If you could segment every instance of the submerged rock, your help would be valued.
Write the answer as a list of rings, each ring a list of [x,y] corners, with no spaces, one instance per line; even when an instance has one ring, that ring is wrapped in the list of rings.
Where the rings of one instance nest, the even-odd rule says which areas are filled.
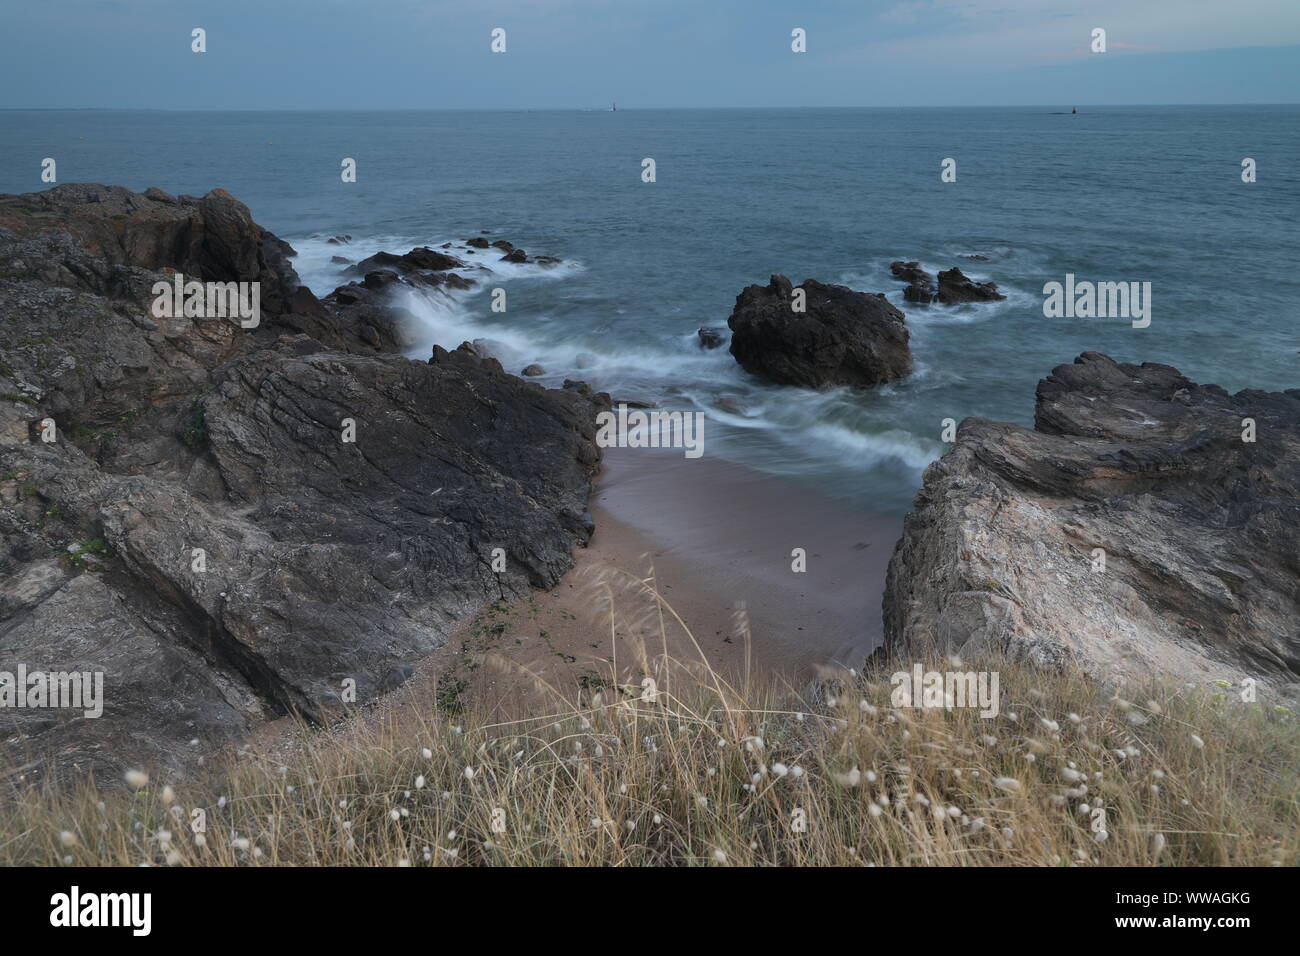
[[[1039,664],[1077,663],[1097,678],[1121,682],[1160,675],[1192,682],[1256,680],[1261,700],[1296,699],[1300,679],[1300,391],[1228,393],[1216,385],[1198,385],[1167,365],[1123,365],[1097,353],[1085,353],[1072,364],[1059,366],[1038,386],[1034,429],[970,417],[961,424],[953,449],[929,467],[890,564],[884,603],[887,650],[898,656],[994,648]],[[1246,419],[1254,422],[1253,441],[1242,440]]]
[[[715,349],[721,346],[725,343],[725,336],[722,329],[711,327],[700,327],[697,333],[699,342],[702,348],[708,350]]]
[[[798,287],[804,294],[805,312],[794,312],[794,288],[787,277],[774,273],[768,286],[751,285],[740,293],[727,324],[733,333],[729,351],[746,371],[779,384],[818,388],[846,385],[864,387],[879,385],[909,375],[912,365],[904,314],[877,294],[857,292],[843,286],[825,284],[809,279]]]

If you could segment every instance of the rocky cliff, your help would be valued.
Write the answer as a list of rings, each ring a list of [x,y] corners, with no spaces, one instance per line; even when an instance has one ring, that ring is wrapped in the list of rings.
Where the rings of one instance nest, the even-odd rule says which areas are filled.
[[[1231,395],[1216,385],[1198,385],[1167,365],[1123,365],[1097,353],[1086,353],[1039,382],[1034,429],[974,418],[962,422],[953,449],[929,467],[890,565],[884,602],[887,650],[900,656],[930,648],[953,650],[991,646],[1048,666],[1073,659],[1096,677],[1117,683],[1159,674],[1193,682],[1255,680],[1260,700],[1294,701],[1300,688],[1300,388],[1280,393],[1244,391]]]
[[[503,373],[497,362],[443,349],[429,362],[404,358],[411,332],[377,292],[319,301],[296,281],[288,245],[255,224],[246,207],[220,189],[198,198],[91,185],[65,185],[37,194],[0,197],[0,672],[104,672],[104,716],[87,720],[78,709],[0,709],[1,760],[31,783],[49,771],[114,773],[142,763],[177,768],[269,717],[294,712],[322,719],[402,682],[414,662],[442,644],[452,623],[493,599],[553,585],[571,564],[570,550],[591,534],[585,505],[598,461],[593,414],[604,399],[581,387],[552,391]],[[157,316],[151,308],[153,285],[179,273],[188,281],[259,283],[262,315],[254,329],[230,319]]]

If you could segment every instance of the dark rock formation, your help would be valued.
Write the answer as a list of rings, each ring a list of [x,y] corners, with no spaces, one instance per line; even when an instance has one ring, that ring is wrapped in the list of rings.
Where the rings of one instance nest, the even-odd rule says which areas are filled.
[[[892,275],[908,284],[904,291],[904,301],[924,304],[934,301],[937,296],[937,288],[934,278],[915,261],[908,262],[896,261],[890,265]]]
[[[243,205],[218,189],[200,199],[90,185],[66,185],[41,193],[0,199],[0,669],[104,673],[104,716],[86,720],[80,710],[0,710],[0,760],[36,783],[49,771],[119,778],[125,766],[157,766],[174,771],[267,718],[291,712],[324,719],[372,698],[444,641],[453,623],[491,600],[553,585],[571,564],[570,549],[591,534],[585,503],[598,460],[593,413],[609,400],[581,385],[551,391],[502,372],[498,362],[461,349],[418,363],[395,353],[409,342],[402,315],[374,300],[407,268],[433,268],[428,249],[367,267],[365,279],[321,301],[299,285],[282,243],[256,225]],[[153,284],[172,279],[172,269],[201,281],[260,281],[261,321],[254,329],[221,318],[159,317],[151,311]],[[507,557],[504,574],[491,570],[495,547]]]
[[[890,263],[891,273],[898,279],[908,284],[904,291],[904,299],[909,302],[924,304],[937,301],[943,304],[956,304],[970,302],[1003,300],[1007,297],[999,293],[996,284],[991,282],[977,283],[966,276],[956,267],[939,273],[937,284],[934,278],[915,261],[900,261]],[[984,257],[972,255],[966,257],[984,262]]]
[[[539,364],[534,363],[525,367],[520,374],[524,376],[531,377],[541,376],[545,374],[545,369]]]
[[[930,466],[890,565],[884,602],[887,649],[898,655],[994,647],[1045,665],[1073,660],[1098,677],[1117,681],[1163,674],[1191,682],[1258,680],[1260,699],[1296,698],[1300,684],[1300,389],[1277,393],[1245,390],[1232,396],[1216,385],[1197,385],[1169,366],[1118,364],[1102,354],[1085,353],[1071,365],[1058,366],[1038,387],[1034,429],[973,418],[962,422],[954,448]],[[1245,419],[1254,421],[1254,442],[1242,440]]]
[[[719,328],[707,327],[700,327],[697,333],[700,346],[704,349],[708,350],[715,349],[724,344],[725,338],[723,331]]]
[[[750,285],[739,294],[728,324],[733,333],[730,351],[745,370],[780,384],[819,388],[844,385],[865,387],[879,385],[908,375],[912,366],[904,315],[882,297],[808,279],[798,288],[803,290],[805,312],[794,312],[795,294],[789,278],[773,274],[769,286]]]
[[[938,273],[939,288],[938,293],[938,301],[943,304],[954,304],[970,302],[1005,300],[1006,296],[998,292],[996,284],[992,282],[977,283],[964,275],[958,267]]]
[[[421,246],[401,256],[387,252],[379,252],[357,263],[351,271],[360,274],[382,268],[390,269],[405,275],[412,272],[435,271],[443,271],[466,267],[466,263],[455,257]]]

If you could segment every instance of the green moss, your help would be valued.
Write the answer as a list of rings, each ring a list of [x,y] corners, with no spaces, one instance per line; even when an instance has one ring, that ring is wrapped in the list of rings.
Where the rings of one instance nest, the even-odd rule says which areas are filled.
[[[68,553],[70,562],[77,570],[104,570],[104,564],[112,555],[112,548],[102,539],[90,539],[75,543]],[[88,556],[92,556],[88,561]]]
[[[199,448],[206,444],[209,436],[206,428],[205,407],[198,398],[192,400],[191,404],[181,436],[181,442],[193,448]]]
[[[0,399],[5,399],[26,404],[36,408],[37,402],[27,396],[16,393],[0,393]]]

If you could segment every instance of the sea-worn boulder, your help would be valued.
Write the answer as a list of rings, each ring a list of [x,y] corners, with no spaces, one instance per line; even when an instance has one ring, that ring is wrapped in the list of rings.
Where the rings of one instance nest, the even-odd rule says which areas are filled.
[[[723,329],[712,327],[702,327],[697,330],[698,340],[701,348],[707,350],[716,349],[725,343],[725,334]]]
[[[918,261],[895,261],[890,264],[891,272],[895,278],[908,283],[904,291],[904,299],[909,302],[925,304],[934,301],[937,297],[937,287],[933,276],[919,265]]]
[[[1231,395],[1216,385],[1199,385],[1166,364],[1124,365],[1098,353],[1085,353],[1072,364],[1059,366],[1038,386],[1034,429],[974,418],[962,422],[953,449],[929,467],[890,564],[884,603],[887,650],[896,655],[995,648],[1046,666],[1073,661],[1098,678],[1119,683],[1160,675],[1193,682],[1255,680],[1261,699],[1295,700],[1300,686],[1300,389],[1277,393],[1247,390]]]
[[[938,273],[938,281],[916,261],[899,261],[890,263],[891,272],[895,278],[907,283],[903,293],[905,301],[921,304],[936,302],[948,305],[976,302],[1005,300],[1006,296],[998,292],[996,284],[992,282],[978,283],[969,278],[957,267]],[[986,261],[986,257],[974,255],[965,257],[980,261]]]
[[[1005,300],[1006,296],[998,292],[996,284],[992,282],[977,283],[968,277],[957,267],[938,273],[938,301],[943,304]]]
[[[750,285],[738,295],[728,325],[733,333],[729,350],[745,370],[779,384],[817,388],[879,385],[909,375],[912,365],[904,314],[885,300],[883,295],[857,292],[846,287],[807,280],[802,285],[804,311],[795,311],[795,289],[787,277],[774,273],[768,286]]]
[[[402,274],[425,271],[443,271],[466,267],[466,263],[455,257],[424,247],[417,247],[402,255],[382,251],[374,254],[358,262],[350,271],[361,275],[377,269],[388,269]]]
[[[471,347],[418,362],[394,353],[408,340],[403,315],[372,299],[394,280],[371,268],[355,302],[317,298],[298,284],[283,244],[253,222],[245,206],[218,190],[200,199],[82,184],[0,199],[0,623],[0,674],[59,671],[103,674],[103,714],[95,719],[71,708],[0,709],[0,769],[34,785],[48,775],[98,771],[109,780],[135,766],[178,771],[267,718],[293,712],[324,720],[393,687],[446,638],[455,622],[490,601],[553,585],[571,564],[570,550],[592,532],[586,502],[599,457],[593,416],[609,399],[582,387],[551,391],[508,374]],[[257,280],[263,286],[261,323],[246,329],[233,319],[154,315],[150,290],[172,270],[207,281]],[[492,569],[495,548],[505,553],[505,571]]]

